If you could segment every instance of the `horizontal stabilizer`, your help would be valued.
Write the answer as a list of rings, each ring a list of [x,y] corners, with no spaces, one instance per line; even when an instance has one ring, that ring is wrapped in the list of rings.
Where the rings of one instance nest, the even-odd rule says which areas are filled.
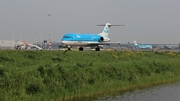
[[[127,26],[125,25],[107,25],[110,26]],[[99,26],[105,26],[107,24],[99,24],[101,25],[96,25]]]

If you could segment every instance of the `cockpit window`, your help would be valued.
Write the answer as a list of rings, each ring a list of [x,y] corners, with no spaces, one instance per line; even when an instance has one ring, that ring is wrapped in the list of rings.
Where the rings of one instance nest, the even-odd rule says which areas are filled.
[[[65,36],[62,38],[74,38],[71,36]]]

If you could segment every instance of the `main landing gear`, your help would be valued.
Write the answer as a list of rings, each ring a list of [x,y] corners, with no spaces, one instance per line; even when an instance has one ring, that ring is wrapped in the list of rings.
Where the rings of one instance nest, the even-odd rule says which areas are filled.
[[[95,51],[100,51],[100,47],[98,45],[95,49]],[[83,47],[81,47],[83,46],[79,47],[79,51],[83,51]]]
[[[83,47],[81,47],[83,46],[79,47],[79,51],[83,51]]]
[[[96,48],[95,46],[95,51],[100,51],[100,47],[98,45]],[[66,46],[64,46],[65,49],[66,47],[68,51],[70,51],[72,47]],[[79,48],[79,51],[83,51],[84,49],[81,45]]]
[[[100,47],[98,45],[95,49],[95,51],[100,51]]]
[[[100,47],[98,45],[95,49],[95,51],[100,51]],[[83,47],[81,47],[83,46],[79,47],[79,51],[83,51]]]
[[[71,49],[71,47],[68,47],[68,51],[72,50]]]

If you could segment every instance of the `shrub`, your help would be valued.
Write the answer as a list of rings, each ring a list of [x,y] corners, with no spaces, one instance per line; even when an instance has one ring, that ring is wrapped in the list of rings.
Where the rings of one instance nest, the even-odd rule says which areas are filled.
[[[39,71],[41,76],[43,77],[45,73],[44,68],[45,67],[40,66],[37,70]]]
[[[37,84],[30,84],[26,89],[27,94],[35,94],[39,92],[40,92],[40,86]]]
[[[4,76],[4,69],[0,68],[0,76]]]

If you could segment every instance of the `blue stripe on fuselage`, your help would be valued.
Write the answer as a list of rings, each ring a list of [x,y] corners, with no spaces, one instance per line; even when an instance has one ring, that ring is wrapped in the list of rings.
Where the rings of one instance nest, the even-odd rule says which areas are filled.
[[[152,48],[152,45],[148,44],[137,44],[139,45],[135,45],[138,46],[140,48]]]
[[[99,42],[99,40],[101,36],[96,34],[81,34],[71,33],[67,33],[69,34],[65,34],[65,36],[60,40],[63,41],[84,41],[95,42]]]

